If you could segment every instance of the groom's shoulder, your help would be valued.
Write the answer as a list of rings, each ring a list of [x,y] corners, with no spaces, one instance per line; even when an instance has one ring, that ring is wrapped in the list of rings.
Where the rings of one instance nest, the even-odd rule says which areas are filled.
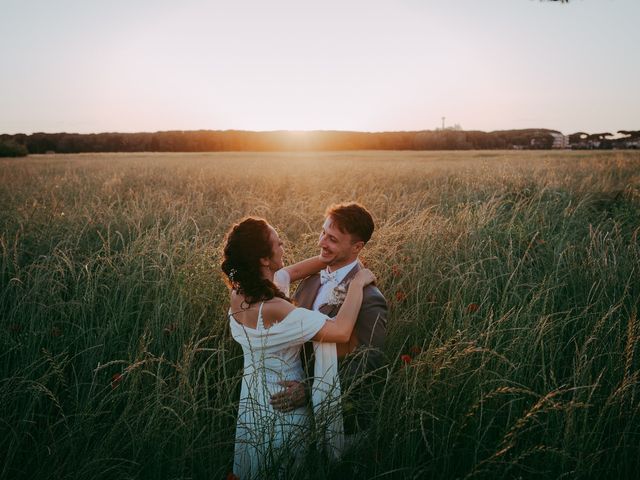
[[[386,299],[383,294],[377,286],[373,284],[370,284],[365,287],[363,291],[363,302],[369,302],[373,301],[378,302],[384,302],[386,305]]]

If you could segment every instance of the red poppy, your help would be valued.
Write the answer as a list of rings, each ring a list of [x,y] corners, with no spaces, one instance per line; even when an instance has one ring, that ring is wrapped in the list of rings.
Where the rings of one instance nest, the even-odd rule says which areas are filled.
[[[421,348],[416,345],[415,345],[410,348],[410,352],[415,355],[417,355],[421,353]]]
[[[412,360],[412,358],[411,356],[407,354],[404,354],[400,356],[400,358],[404,365],[405,365],[409,364]]]
[[[116,373],[112,376],[111,383],[111,388],[114,389],[118,387],[118,386],[121,382],[123,377],[121,373]]]
[[[170,324],[163,329],[163,333],[166,335],[169,335],[177,329],[175,328],[177,328],[175,324]]]
[[[466,311],[469,313],[473,313],[479,310],[480,309],[480,305],[476,303],[472,303],[468,305]]]
[[[407,298],[407,296],[405,292],[403,291],[399,291],[397,292],[396,293],[396,300],[399,302],[404,302]]]
[[[401,274],[401,270],[399,266],[397,265],[393,265],[392,268],[392,273],[395,278]]]
[[[240,478],[232,472],[229,472],[227,475],[226,480],[240,480]]]
[[[536,242],[538,245],[542,245],[546,244],[546,241],[544,239],[540,239],[540,238],[536,240]]]
[[[56,327],[52,327],[51,331],[51,335],[54,337],[59,337],[62,335],[62,331],[60,328]]]

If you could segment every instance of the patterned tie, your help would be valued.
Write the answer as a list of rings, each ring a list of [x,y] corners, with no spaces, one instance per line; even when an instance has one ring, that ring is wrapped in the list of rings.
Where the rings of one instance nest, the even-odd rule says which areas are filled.
[[[320,281],[321,285],[323,285],[328,282],[332,282],[336,284],[337,284],[336,272],[329,272],[325,269],[320,271]]]

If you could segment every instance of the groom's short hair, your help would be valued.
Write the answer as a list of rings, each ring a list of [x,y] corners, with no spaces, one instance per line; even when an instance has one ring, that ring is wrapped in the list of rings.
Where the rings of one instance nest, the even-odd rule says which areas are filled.
[[[372,216],[366,208],[357,202],[351,202],[347,203],[335,204],[328,207],[325,213],[325,217],[330,217],[337,227],[341,232],[350,234],[366,244],[370,239],[374,230],[374,222]]]

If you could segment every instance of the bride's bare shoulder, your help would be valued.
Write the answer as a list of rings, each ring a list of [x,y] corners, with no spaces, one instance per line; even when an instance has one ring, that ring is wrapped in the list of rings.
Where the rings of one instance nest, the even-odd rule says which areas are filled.
[[[283,299],[279,298],[275,298],[264,303],[262,315],[265,326],[268,326],[282,321],[289,313],[295,309],[295,306]]]

